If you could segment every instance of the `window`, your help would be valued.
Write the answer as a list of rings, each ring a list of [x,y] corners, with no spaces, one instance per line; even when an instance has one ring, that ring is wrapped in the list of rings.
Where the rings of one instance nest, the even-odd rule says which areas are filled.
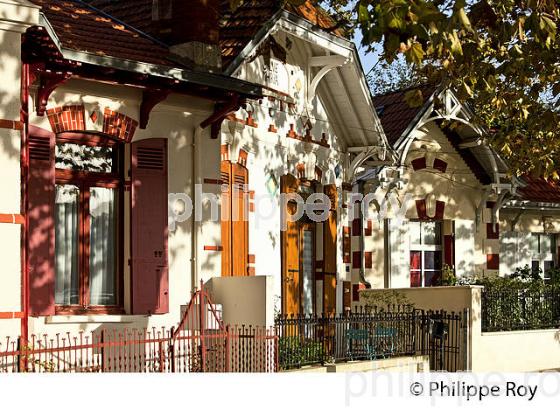
[[[441,222],[437,222],[411,221],[409,225],[410,229],[410,241],[411,245],[410,260],[410,287],[416,287],[440,286],[441,281],[442,259],[442,226]]]
[[[91,138],[57,138],[55,150],[55,206],[54,210],[55,264],[55,300],[57,313],[77,313],[84,311],[116,312],[121,310],[122,301],[120,296],[122,272],[121,266],[122,232],[122,146],[112,140],[91,136]]]
[[[547,276],[547,272],[554,267],[554,262],[556,255],[556,238],[554,234],[534,233],[529,238],[529,247],[531,254],[531,265],[533,273],[544,273],[546,280]]]

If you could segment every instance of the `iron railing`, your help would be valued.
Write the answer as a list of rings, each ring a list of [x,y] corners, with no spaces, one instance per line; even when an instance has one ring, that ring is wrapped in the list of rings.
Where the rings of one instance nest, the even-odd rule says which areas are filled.
[[[8,338],[0,342],[0,372],[34,372],[38,373],[61,372],[132,372],[136,373],[171,372],[277,372],[277,338],[271,329],[249,326],[247,327],[226,327],[224,331],[217,329],[207,329],[202,334],[197,330],[178,332],[171,328],[104,330],[87,333],[81,332],[74,337],[70,334],[50,336],[31,336],[26,344],[21,338],[12,339]]]
[[[375,309],[366,310],[362,309],[339,315],[277,316],[275,327],[278,338],[279,369],[291,369],[308,365],[357,360],[371,360],[404,356],[425,355],[430,357],[430,369],[437,370],[457,371],[466,369],[466,360],[464,356],[466,349],[466,339],[465,335],[467,323],[462,314],[418,310],[406,306],[384,311]]]
[[[560,287],[553,285],[546,285],[538,288],[486,289],[482,290],[482,332],[490,332],[524,330],[551,329],[560,327]]]

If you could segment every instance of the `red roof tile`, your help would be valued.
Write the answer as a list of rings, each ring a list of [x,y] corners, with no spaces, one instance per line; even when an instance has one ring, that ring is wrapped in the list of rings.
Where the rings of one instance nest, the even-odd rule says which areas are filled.
[[[405,100],[405,94],[412,89],[405,89],[373,97],[373,103],[376,109],[389,143],[394,146],[395,144],[413,120],[423,107],[410,107]],[[423,86],[418,88],[422,91],[426,103],[436,89],[432,86]]]
[[[222,16],[220,38],[220,45],[222,52],[223,67],[227,67],[244,48],[255,36],[260,29],[282,8],[282,2],[278,0],[246,0],[234,12],[230,8],[230,0],[222,0],[221,7]],[[123,21],[139,30],[157,38],[164,39],[160,34],[161,28],[152,23],[152,8],[153,0],[84,0],[89,4]],[[308,1],[300,6],[285,4],[284,9],[305,19],[323,29],[330,31],[336,35],[342,36],[343,32],[335,27],[335,23],[323,9]]]
[[[51,25],[64,48],[104,56],[110,56],[135,61],[165,65],[173,65],[167,60],[168,48],[133,29],[106,15],[94,10],[82,2],[71,0],[60,1],[52,0],[32,0],[33,3],[42,7],[42,11]]]
[[[527,184],[524,188],[519,188],[518,191],[522,199],[534,202],[555,203],[560,203],[560,183],[555,181],[548,180],[541,178],[526,175],[521,178]]]

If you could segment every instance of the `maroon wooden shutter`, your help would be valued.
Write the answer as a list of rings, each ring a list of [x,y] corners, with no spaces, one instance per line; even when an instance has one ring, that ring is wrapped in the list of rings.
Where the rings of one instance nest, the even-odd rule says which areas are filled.
[[[28,242],[30,287],[29,291],[30,305],[30,315],[35,316],[46,316],[55,314],[55,297],[54,293],[55,273],[54,191],[55,183],[55,161],[54,156],[55,134],[50,132],[30,125],[29,132],[29,168],[28,191],[28,225],[29,238]]]
[[[132,207],[131,224],[132,236],[131,240],[132,268],[132,314],[159,314],[168,313],[169,309],[168,268],[168,249],[167,245],[168,233],[168,197],[167,139],[148,139],[132,143]]]

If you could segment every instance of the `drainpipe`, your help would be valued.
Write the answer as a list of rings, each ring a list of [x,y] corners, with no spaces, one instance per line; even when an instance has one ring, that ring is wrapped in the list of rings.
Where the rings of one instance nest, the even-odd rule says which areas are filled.
[[[22,267],[21,272],[22,280],[21,303],[23,314],[21,320],[21,337],[24,344],[28,343],[29,321],[29,268],[27,247],[28,241],[28,190],[27,183],[29,168],[28,141],[29,109],[29,77],[30,73],[29,68],[29,64],[25,63],[22,65],[21,84],[21,105],[20,118],[23,125],[21,133],[21,213],[24,215],[25,221],[22,227],[21,240],[21,259]]]
[[[196,292],[198,284],[199,278],[198,262],[199,252],[198,245],[201,226],[201,222],[196,220],[196,213],[193,208],[192,222],[191,255],[191,289],[193,293]],[[199,160],[200,158],[200,147],[199,147],[202,136],[203,130],[199,125],[194,130],[192,144],[192,177],[191,192],[193,204],[196,207],[195,198],[196,186],[200,184]]]
[[[359,215],[361,228],[360,231],[359,244],[360,256],[360,270],[359,274],[360,278],[360,282],[364,284],[367,289],[371,289],[371,283],[368,282],[365,277],[365,224],[368,222],[364,220],[364,216],[362,208],[363,201],[361,201],[358,208]],[[358,190],[359,194],[364,195],[364,189],[365,181],[358,181]]]

